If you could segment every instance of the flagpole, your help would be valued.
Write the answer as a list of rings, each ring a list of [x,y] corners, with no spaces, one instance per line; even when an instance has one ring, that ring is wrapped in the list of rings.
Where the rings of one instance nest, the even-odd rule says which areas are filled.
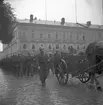
[[[101,0],[101,25],[103,25],[103,1]]]
[[[47,0],[45,0],[45,18],[47,22]]]
[[[76,24],[77,22],[77,4],[76,0],[75,1],[75,12]]]

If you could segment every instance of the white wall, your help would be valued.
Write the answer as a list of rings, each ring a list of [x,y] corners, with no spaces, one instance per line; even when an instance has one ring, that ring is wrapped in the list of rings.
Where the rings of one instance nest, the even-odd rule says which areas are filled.
[[[91,42],[97,40],[103,40],[103,32],[101,30],[91,29],[73,28],[65,27],[65,26],[61,28],[62,27],[54,26],[48,26],[42,25],[44,26],[34,24],[34,25],[26,25],[22,26],[24,25],[18,27],[15,33],[16,36],[14,40],[15,42],[17,39],[17,44],[14,44],[12,47],[12,53],[17,52],[19,50],[23,51],[24,50],[23,46],[25,45],[23,44],[27,44],[27,49],[26,47],[25,51],[29,50],[27,51],[34,51],[34,52],[39,50],[40,45],[43,44],[45,49],[45,51],[46,51],[50,52],[54,50],[53,49],[55,49],[57,43],[58,44],[60,45],[60,50],[64,51],[68,52],[68,46],[72,45],[75,49],[79,45],[82,50],[82,46],[86,46]],[[43,38],[41,40],[40,36],[41,32],[43,34]],[[52,50],[48,49],[49,44],[50,44],[52,48]],[[9,47],[8,49],[8,53],[11,53],[11,49]],[[35,46],[35,50],[32,49],[32,45],[34,44]],[[51,39],[48,38],[48,34],[51,34]],[[66,49],[64,50],[63,48],[64,44],[66,45]],[[99,32],[101,32],[101,36],[99,37],[98,31]],[[56,33],[58,36],[57,40],[56,38]],[[85,36],[85,40],[83,40],[83,36]],[[64,37],[64,32],[65,34],[65,40]],[[33,33],[35,34],[32,34]]]

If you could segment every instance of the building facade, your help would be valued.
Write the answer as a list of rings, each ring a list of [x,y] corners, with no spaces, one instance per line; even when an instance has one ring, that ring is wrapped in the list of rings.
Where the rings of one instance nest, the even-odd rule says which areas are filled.
[[[37,53],[41,45],[42,46],[43,46],[45,50],[45,52],[52,53],[56,51],[54,50],[60,50],[58,51],[70,53],[72,50],[72,53],[76,53],[75,54],[81,51],[85,51],[86,48],[89,43],[95,41],[99,41],[103,40],[103,29],[100,29],[99,26],[93,25],[90,26],[92,27],[86,28],[73,23],[66,23],[63,25],[60,24],[60,22],[55,23],[57,22],[46,21],[46,24],[45,21],[36,20],[33,22],[29,22],[29,20],[22,20],[21,22],[20,20],[17,26],[14,31],[14,37],[11,43],[4,48],[4,52],[5,52],[7,56],[7,54],[11,54],[19,52],[24,52],[24,53],[28,51],[32,53]]]

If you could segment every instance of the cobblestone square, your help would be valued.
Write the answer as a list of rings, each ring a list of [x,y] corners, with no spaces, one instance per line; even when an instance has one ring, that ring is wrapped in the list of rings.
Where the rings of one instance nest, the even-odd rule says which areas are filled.
[[[103,103],[103,93],[99,92],[95,91],[97,90],[93,90],[87,89],[87,87],[86,85],[82,84],[77,80],[73,78],[74,79],[69,80],[67,85],[65,86],[63,86],[59,85],[58,81],[57,81],[55,76],[54,76],[50,73],[46,82],[48,82],[47,83],[46,87],[43,88],[40,83],[38,75],[36,75],[32,78],[28,78],[17,79],[9,75],[3,75],[2,71],[0,74],[0,105],[102,105]]]

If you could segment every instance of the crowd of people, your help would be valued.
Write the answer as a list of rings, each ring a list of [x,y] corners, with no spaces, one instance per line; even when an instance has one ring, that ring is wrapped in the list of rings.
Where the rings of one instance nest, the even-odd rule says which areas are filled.
[[[32,76],[36,73],[37,73],[36,65],[35,56],[36,55],[29,55],[28,53],[28,56],[24,56],[23,54],[19,54],[15,55],[7,56],[0,61],[0,66],[3,70],[5,73],[11,73],[15,75],[16,77],[31,76]]]
[[[29,52],[28,55],[28,56],[23,55],[23,53],[15,55],[9,56],[7,56],[0,61],[0,69],[1,67],[5,74],[6,73],[10,73],[17,77],[32,77],[36,74],[39,74],[40,79],[42,86],[45,86],[46,84],[46,80],[49,74],[49,71],[52,70],[52,73],[55,74],[57,73],[56,68],[57,68],[59,63],[60,63],[60,61],[62,58],[66,60],[66,59],[70,59],[70,55],[69,57],[68,55],[64,53],[59,53],[61,52],[57,51],[53,54],[49,54],[48,56],[47,52],[46,54],[43,47],[42,46],[39,50],[39,52],[40,53],[36,54],[31,55]],[[75,60],[77,58],[75,57],[74,57]],[[73,56],[71,56],[72,58],[73,59]]]
[[[33,54],[32,56],[29,52],[26,56],[21,53],[9,56],[7,56],[0,61],[0,69],[1,67],[5,74],[6,73],[10,73],[14,75],[14,76],[18,78],[25,77],[25,76],[27,77],[31,77],[35,75],[35,74],[39,74],[41,83],[42,83],[42,86],[45,86],[45,81],[49,73],[50,68],[51,69],[53,74],[55,73],[54,67],[56,67],[57,63],[59,60],[61,56],[59,55],[58,57],[58,53],[59,54],[57,50],[56,54],[52,54],[48,55],[48,54],[44,52],[44,48],[42,46],[39,50],[39,53],[37,54]]]

